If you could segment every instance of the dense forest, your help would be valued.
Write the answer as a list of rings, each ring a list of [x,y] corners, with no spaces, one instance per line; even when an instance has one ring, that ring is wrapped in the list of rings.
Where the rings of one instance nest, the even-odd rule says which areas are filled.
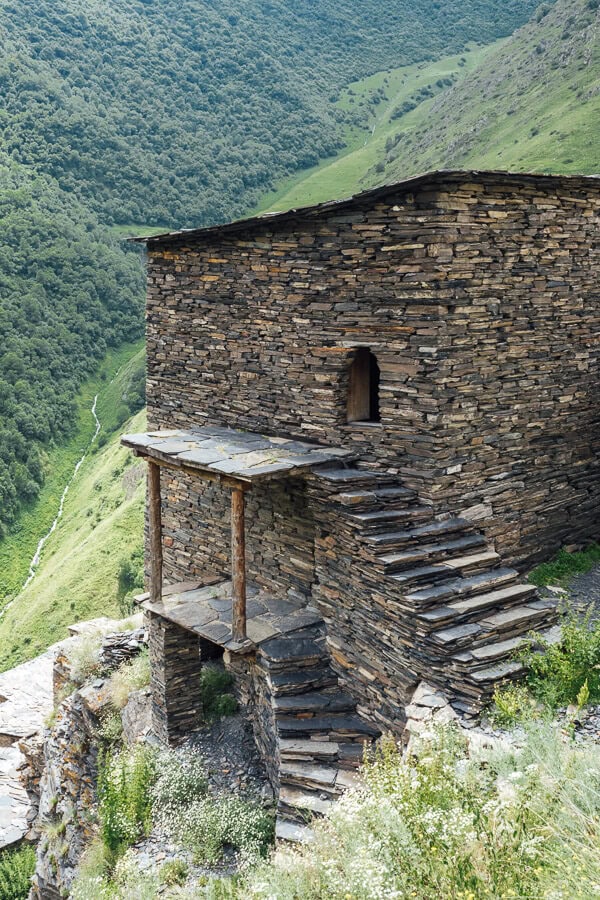
[[[75,393],[84,378],[95,370],[106,349],[142,334],[143,276],[139,257],[122,243],[114,226],[191,226],[230,218],[251,208],[276,180],[340,150],[347,127],[360,112],[342,109],[333,102],[348,82],[388,67],[438,57],[471,41],[485,42],[508,33],[528,17],[536,0],[363,0],[301,0],[292,4],[281,0],[119,0],[0,0],[0,535],[17,520],[21,504],[34,499],[44,478],[45,451],[73,426]]]
[[[443,55],[471,41],[488,42],[508,33],[527,19],[537,0],[363,0],[301,0],[292,4],[284,0],[219,0],[45,0],[5,0],[0,3],[5,34],[0,56],[0,90],[5,102],[1,121],[4,146],[15,160],[38,167],[57,179],[61,187],[82,197],[106,222],[195,225],[228,218],[248,209],[279,176],[313,164],[340,148],[342,115],[330,102],[344,84],[377,70]]]

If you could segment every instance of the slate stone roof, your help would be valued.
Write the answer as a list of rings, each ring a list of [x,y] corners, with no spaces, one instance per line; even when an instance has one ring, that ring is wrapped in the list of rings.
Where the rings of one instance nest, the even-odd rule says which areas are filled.
[[[409,192],[423,185],[432,184],[441,179],[479,182],[487,178],[514,183],[516,187],[524,183],[555,186],[559,185],[572,191],[585,190],[591,185],[598,186],[600,175],[573,175],[534,173],[517,173],[504,171],[454,170],[436,170],[360,192],[350,197],[283,211],[263,214],[223,224],[129,238],[129,242],[146,244],[149,248],[163,244],[178,243],[190,238],[196,240],[240,232],[248,232],[272,223],[276,226],[303,218],[313,218],[371,203],[405,191]]]
[[[121,440],[124,445],[135,450],[138,454],[184,468],[192,468],[213,475],[238,479],[246,482],[297,475],[316,466],[353,457],[353,452],[347,449],[324,447],[287,438],[261,435],[222,427],[207,426],[192,430],[168,430],[137,434],[124,435]]]

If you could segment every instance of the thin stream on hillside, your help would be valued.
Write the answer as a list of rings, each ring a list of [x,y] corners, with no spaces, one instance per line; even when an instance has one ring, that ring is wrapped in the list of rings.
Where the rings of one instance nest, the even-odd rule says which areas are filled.
[[[60,502],[57,514],[49,530],[40,540],[30,564],[28,576],[21,589],[21,591],[28,587],[28,586],[34,578],[41,559],[41,555],[44,547],[50,536],[54,533],[63,514],[65,502],[71,486],[73,483],[91,448],[98,436],[101,428],[101,423],[96,413],[98,397],[97,393],[94,398],[91,410],[95,424],[95,432],[77,463],[72,474],[63,491]],[[0,611],[0,620],[14,603],[16,599],[16,597]]]

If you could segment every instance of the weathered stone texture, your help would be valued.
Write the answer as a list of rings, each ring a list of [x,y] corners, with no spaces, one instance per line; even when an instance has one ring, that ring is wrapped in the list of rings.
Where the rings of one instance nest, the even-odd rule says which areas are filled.
[[[200,676],[201,665],[198,636],[154,614],[146,613],[146,621],[150,661],[152,670],[152,724],[154,733],[163,744],[176,746],[201,726],[202,701]]]
[[[395,468],[438,510],[479,510],[488,534],[508,558],[524,560],[548,552],[566,538],[582,540],[598,536],[599,498],[597,371],[598,354],[600,185],[549,178],[439,175],[411,189],[401,187],[376,200],[368,197],[350,206],[249,227],[247,233],[174,240],[171,244],[150,246],[148,305],[149,411],[151,422],[162,427],[212,423],[295,436],[327,443],[363,447],[366,463]],[[381,370],[381,426],[346,424],[346,399],[353,346],[366,344],[376,353]]]
[[[287,479],[264,487],[256,486],[246,494],[246,519],[247,523],[246,552],[248,578],[265,589],[285,595],[289,592],[306,597],[310,596],[314,572],[314,525],[306,497],[306,488],[301,480]],[[187,581],[191,578],[208,583],[219,577],[230,577],[230,491],[217,485],[163,470],[163,495],[164,505],[163,520],[165,577],[169,582]]]
[[[273,591],[300,593],[317,606],[328,627],[328,644],[336,674],[357,695],[360,711],[385,727],[403,725],[405,703],[423,677],[473,710],[499,679],[516,671],[510,654],[531,627],[551,629],[556,611],[538,600],[507,563],[528,564],[563,543],[597,539],[600,533],[600,413],[597,399],[600,310],[600,183],[592,179],[443,173],[353,199],[350,203],[238,226],[237,230],[175,236],[149,245],[148,322],[148,404],[151,427],[225,426],[353,448],[360,468],[389,478],[387,488],[372,485],[364,496],[349,483],[336,488],[305,478],[308,488],[289,480],[248,491],[248,577]],[[228,576],[230,563],[228,494],[170,474],[164,478],[163,513],[166,577],[174,581]],[[359,346],[370,346],[380,367],[380,423],[346,423],[350,365]],[[363,502],[374,515],[360,518]]]

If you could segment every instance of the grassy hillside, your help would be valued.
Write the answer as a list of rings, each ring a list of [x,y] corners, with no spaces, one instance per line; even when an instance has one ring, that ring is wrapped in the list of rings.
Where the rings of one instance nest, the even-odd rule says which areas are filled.
[[[19,594],[0,621],[0,670],[8,668],[36,654],[63,635],[68,624],[79,619],[120,613],[119,597],[124,585],[118,586],[121,563],[133,562],[139,566],[143,529],[144,470],[119,443],[119,435],[124,429],[143,430],[145,413],[141,411],[126,423],[122,418],[129,415],[129,403],[139,403],[138,389],[140,366],[143,362],[143,351],[139,350],[132,356],[130,351],[108,359],[97,381],[89,383],[81,393],[79,439],[62,448],[52,462],[53,475],[44,488],[44,502],[36,505],[23,517],[21,530],[0,545],[0,569],[5,584],[22,584],[38,539],[49,526],[55,514],[64,484],[58,477],[68,478],[78,457],[94,429],[90,408],[94,394],[98,392],[97,414],[103,425],[99,438],[79,471],[66,498],[63,517],[45,546],[36,576],[26,589]]]
[[[543,4],[529,23],[505,41],[424,67],[415,66],[363,80],[352,86],[356,103],[360,99],[369,109],[372,133],[362,131],[362,147],[356,134],[351,152],[346,152],[293,182],[281,182],[278,191],[265,198],[261,208],[281,209],[348,195],[359,190],[437,168],[487,168],[566,173],[580,172],[590,174],[600,172],[600,90],[600,8],[596,0],[559,0],[555,5]],[[372,84],[386,87],[387,101],[374,108]],[[399,79],[403,82],[397,96],[392,92]]]
[[[483,62],[464,82],[430,103],[412,120],[401,121],[396,137],[399,143],[386,154],[384,173],[371,171],[367,177],[368,182],[400,178],[408,165],[422,170],[440,166],[466,168],[473,167],[568,173],[580,172],[590,174],[600,172],[600,90],[600,9],[596,0],[558,0],[555,6],[543,5],[532,21]]]
[[[426,102],[427,95],[440,96],[453,84],[459,84],[482,63],[485,58],[504,45],[504,40],[481,47],[469,45],[462,54],[445,57],[437,61],[390,69],[353,83],[341,92],[338,104],[341,109],[354,111],[354,119],[345,132],[346,149],[335,158],[282,181],[276,190],[266,194],[257,210],[261,212],[287,209],[351,195],[361,189],[370,170],[380,166],[386,155],[386,148],[394,141],[399,125],[399,112],[408,105],[420,106]]]

